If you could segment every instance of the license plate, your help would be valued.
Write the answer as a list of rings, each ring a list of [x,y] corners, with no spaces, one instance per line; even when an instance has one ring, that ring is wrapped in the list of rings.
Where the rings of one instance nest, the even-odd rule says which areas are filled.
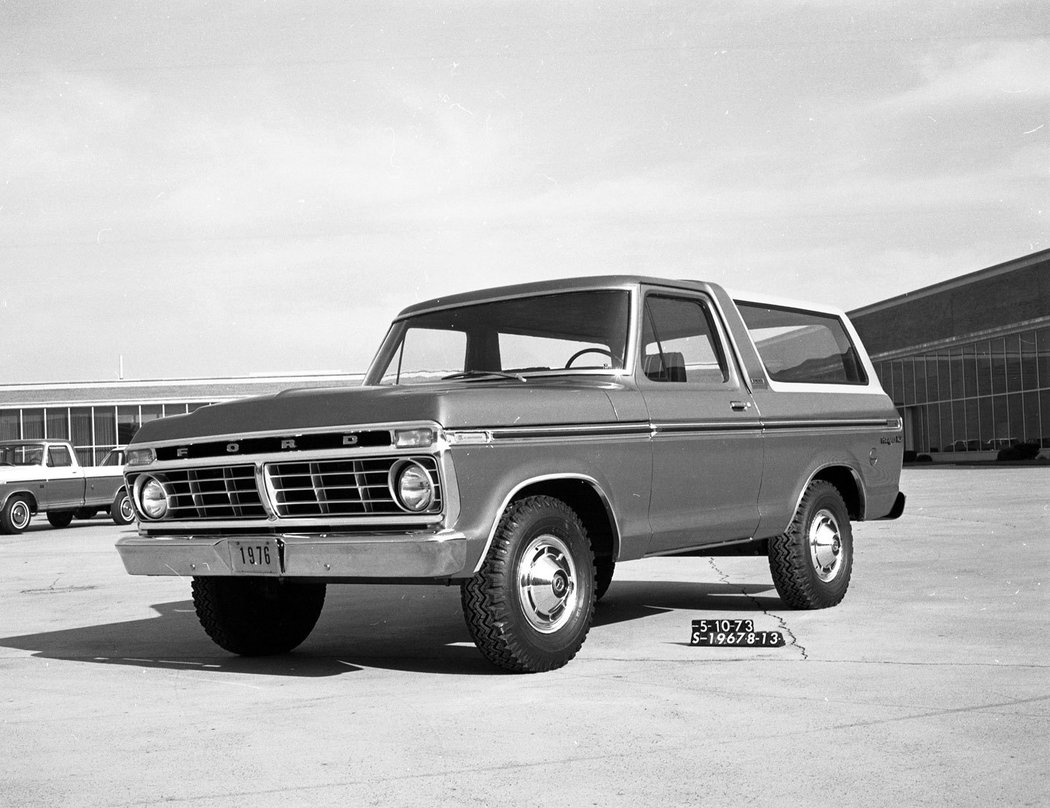
[[[279,575],[281,571],[277,542],[273,540],[242,540],[230,539],[228,543],[231,560],[231,567],[233,572],[257,575],[266,574]]]

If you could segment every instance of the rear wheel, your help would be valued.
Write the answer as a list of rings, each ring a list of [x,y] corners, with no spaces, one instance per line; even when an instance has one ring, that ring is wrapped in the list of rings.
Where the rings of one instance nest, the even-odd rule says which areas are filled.
[[[281,654],[292,650],[305,640],[314,627],[323,607],[326,589],[325,583],[293,582],[272,578],[194,577],[192,584],[193,602],[198,618],[209,637],[219,646],[235,654],[250,656]]]
[[[847,509],[839,492],[830,482],[815,480],[807,487],[791,524],[785,533],[769,540],[769,566],[774,583],[782,600],[794,609],[818,609],[837,605],[844,598],[851,576],[853,555],[851,526]]]
[[[47,511],[47,519],[52,526],[58,528],[65,528],[72,522],[74,514],[73,511]]]
[[[0,532],[8,534],[15,534],[20,533],[28,527],[32,516],[32,510],[28,499],[22,496],[14,496],[8,499],[0,515]]]
[[[134,520],[135,515],[131,503],[130,498],[123,487],[117,493],[110,508],[110,514],[114,523],[121,526],[129,524]]]
[[[566,503],[548,496],[534,496],[513,503],[503,515],[487,557],[478,573],[462,586],[462,604],[468,628],[481,653],[498,667],[515,672],[540,672],[562,667],[577,654],[589,630],[594,610],[595,588],[594,558],[587,535],[576,513]]]

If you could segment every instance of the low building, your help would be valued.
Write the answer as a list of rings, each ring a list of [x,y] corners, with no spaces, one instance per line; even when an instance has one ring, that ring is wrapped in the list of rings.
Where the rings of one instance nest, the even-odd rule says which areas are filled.
[[[362,374],[313,374],[214,379],[182,379],[0,385],[0,440],[42,438],[68,440],[75,446],[80,463],[89,465],[98,463],[110,449],[126,445],[142,423],[157,418],[187,413],[207,404],[255,395],[272,394],[289,388],[311,388],[362,383]]]
[[[1027,454],[1034,454],[1033,447],[1050,448],[1050,249],[911,292],[849,312],[876,367],[882,383],[905,419],[907,449],[937,461],[994,460],[1001,449],[1026,443]]]

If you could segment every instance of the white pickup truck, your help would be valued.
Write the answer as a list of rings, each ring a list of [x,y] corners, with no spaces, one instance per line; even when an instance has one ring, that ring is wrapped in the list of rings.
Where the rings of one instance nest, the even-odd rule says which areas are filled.
[[[68,442],[49,440],[0,441],[0,533],[19,533],[27,528],[34,513],[45,512],[51,525],[57,527],[68,527],[74,516],[91,517],[100,509],[107,508],[117,525],[128,525],[135,517],[125,489],[121,465],[81,467],[72,446]]]

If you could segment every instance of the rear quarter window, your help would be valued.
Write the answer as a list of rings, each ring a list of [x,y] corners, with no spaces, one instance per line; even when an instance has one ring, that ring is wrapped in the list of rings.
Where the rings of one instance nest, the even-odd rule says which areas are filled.
[[[857,351],[840,318],[834,315],[776,306],[738,301],[737,306],[748,329],[770,378],[777,382],[821,384],[866,385],[868,380]]]

